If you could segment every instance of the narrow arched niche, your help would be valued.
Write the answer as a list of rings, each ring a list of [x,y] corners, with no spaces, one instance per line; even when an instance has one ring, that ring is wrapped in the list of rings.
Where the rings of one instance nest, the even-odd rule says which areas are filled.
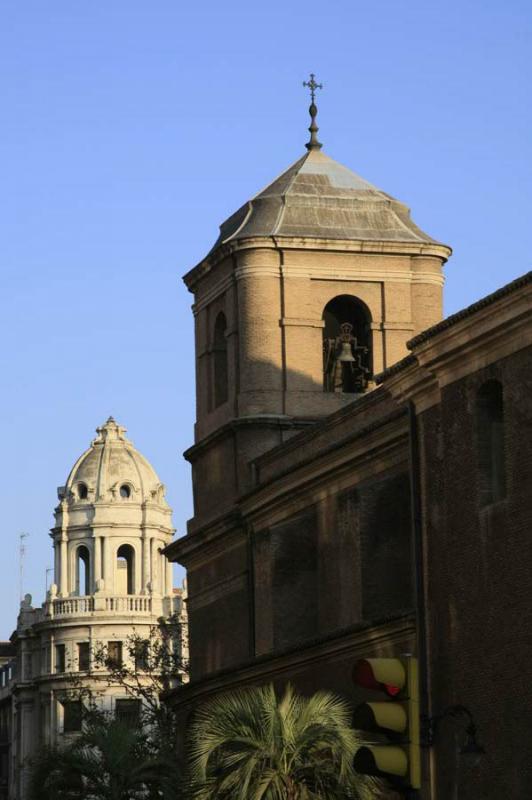
[[[80,545],[76,551],[76,594],[81,596],[84,595],[89,595],[91,591],[91,580],[90,557],[90,553],[88,549],[85,545]]]
[[[117,594],[123,595],[128,594],[135,594],[135,552],[133,547],[128,544],[123,544],[117,549],[116,568],[116,579],[115,584]]]
[[[214,407],[216,408],[226,402],[228,398],[228,353],[226,333],[227,327],[226,317],[222,311],[216,317],[214,329],[213,345],[214,367]]]
[[[332,299],[325,307],[323,314],[323,387],[325,392],[349,393],[356,394],[364,392],[372,374],[371,315],[367,306],[358,298],[348,295],[341,295]]]

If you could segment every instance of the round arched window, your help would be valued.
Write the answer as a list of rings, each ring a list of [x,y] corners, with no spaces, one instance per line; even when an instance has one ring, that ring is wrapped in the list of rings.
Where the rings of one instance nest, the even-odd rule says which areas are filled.
[[[131,495],[131,489],[129,485],[125,484],[122,484],[120,488],[120,495],[121,497],[126,499],[130,497]]]
[[[87,486],[83,483],[79,483],[77,487],[77,491],[78,497],[81,500],[87,499],[88,494],[88,490]]]

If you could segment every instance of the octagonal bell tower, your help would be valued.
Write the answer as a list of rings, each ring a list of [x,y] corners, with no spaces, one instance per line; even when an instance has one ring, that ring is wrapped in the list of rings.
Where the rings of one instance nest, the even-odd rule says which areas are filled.
[[[452,251],[416,226],[406,206],[323,153],[317,135],[315,98],[311,99],[311,137],[305,154],[222,224],[219,237],[209,254],[183,278],[194,298],[196,353],[197,417],[194,446],[185,454],[193,466],[195,516],[191,531],[229,510],[236,500],[252,487],[252,460],[300,430],[375,388],[372,377],[407,355],[407,341],[442,318],[442,267]]]

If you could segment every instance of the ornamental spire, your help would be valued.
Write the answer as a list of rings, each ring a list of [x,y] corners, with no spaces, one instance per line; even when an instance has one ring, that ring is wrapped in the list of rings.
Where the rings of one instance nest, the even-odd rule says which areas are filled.
[[[308,129],[311,135],[308,143],[306,143],[306,148],[310,151],[314,149],[320,150],[322,146],[317,137],[318,127],[316,123],[316,118],[318,111],[315,101],[315,90],[323,88],[323,84],[316,82],[315,75],[311,72],[309,81],[304,81],[302,86],[310,88],[311,99],[311,103],[309,107],[309,113],[311,117],[311,124]]]

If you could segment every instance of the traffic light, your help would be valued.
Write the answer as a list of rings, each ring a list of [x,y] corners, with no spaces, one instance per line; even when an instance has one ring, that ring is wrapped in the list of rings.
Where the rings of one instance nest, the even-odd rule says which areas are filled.
[[[354,768],[359,773],[382,777],[391,777],[414,789],[421,788],[419,733],[419,695],[417,659],[409,656],[402,658],[374,658],[359,660],[353,669],[353,680],[358,686],[386,694],[387,700],[365,702],[354,709],[353,726],[359,730],[380,734],[380,740],[360,747],[354,756]]]

